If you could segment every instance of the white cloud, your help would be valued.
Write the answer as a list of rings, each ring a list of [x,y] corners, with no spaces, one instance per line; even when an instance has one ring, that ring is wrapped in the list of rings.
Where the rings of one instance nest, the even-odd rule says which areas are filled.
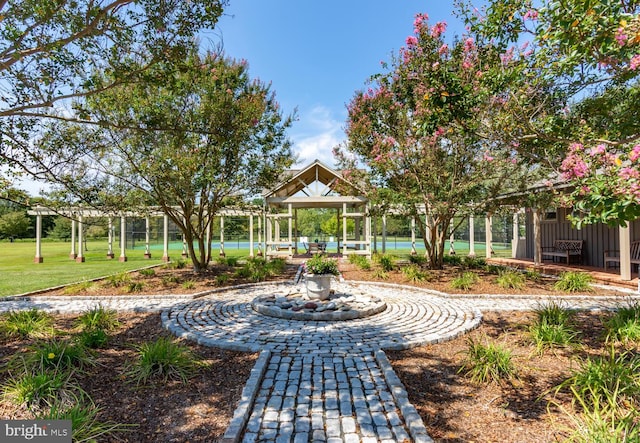
[[[294,142],[293,150],[299,156],[298,166],[305,166],[317,159],[321,161],[330,167],[334,167],[334,158],[332,152],[333,148],[344,140],[343,122],[336,118],[331,110],[323,106],[316,106],[304,115],[301,114],[300,119],[293,127],[298,130],[291,134],[291,137]]]

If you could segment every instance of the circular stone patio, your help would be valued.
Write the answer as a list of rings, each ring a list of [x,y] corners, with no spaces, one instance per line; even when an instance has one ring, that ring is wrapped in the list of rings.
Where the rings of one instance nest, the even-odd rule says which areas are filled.
[[[279,318],[258,313],[253,306],[254,301],[275,294],[286,294],[296,290],[304,290],[291,283],[274,283],[247,286],[209,295],[191,302],[178,305],[163,313],[163,324],[176,334],[210,346],[254,352],[266,349],[274,351],[303,352],[307,349],[323,348],[332,353],[368,349],[402,349],[451,339],[478,326],[482,317],[480,311],[461,300],[453,300],[436,293],[409,287],[356,283],[334,283],[333,287],[336,293],[347,293],[369,294],[374,299],[382,299],[386,305],[384,311],[366,317],[343,321],[320,321]]]

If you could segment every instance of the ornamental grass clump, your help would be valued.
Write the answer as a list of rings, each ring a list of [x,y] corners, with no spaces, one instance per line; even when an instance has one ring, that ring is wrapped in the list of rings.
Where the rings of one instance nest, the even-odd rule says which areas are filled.
[[[577,344],[577,338],[579,334],[571,323],[575,312],[559,304],[553,302],[548,304],[540,306],[535,310],[537,317],[536,321],[529,327],[529,333],[538,353],[542,353],[546,349],[551,349],[557,347],[569,347]]]
[[[455,278],[451,282],[451,287],[455,289],[466,290],[470,290],[478,281],[478,276],[475,272],[467,271],[460,276]]]
[[[563,272],[560,276],[560,279],[555,283],[554,288],[560,291],[572,293],[577,292],[588,292],[592,290],[590,285],[593,281],[593,277],[588,273],[572,271],[567,272]]]
[[[26,311],[14,311],[4,314],[0,318],[0,333],[6,337],[41,338],[52,335],[54,331],[52,326],[53,322],[53,318],[46,312],[34,308]]]
[[[9,366],[13,368],[23,365],[26,370],[36,373],[40,371],[49,370],[62,370],[81,369],[86,366],[96,366],[96,360],[93,352],[77,340],[59,339],[51,339],[49,340],[41,340],[29,346],[24,354],[17,355],[9,362]]]
[[[402,268],[402,273],[406,279],[412,282],[420,282],[427,281],[431,280],[431,275],[427,272],[423,271],[418,265],[414,264],[409,265]]]
[[[505,289],[522,289],[525,285],[526,278],[521,272],[511,269],[499,271],[496,281],[499,286]]]
[[[76,322],[77,327],[84,331],[102,329],[100,330],[110,331],[115,330],[120,324],[117,317],[117,312],[114,310],[108,309],[101,305],[98,306],[82,313],[77,319]]]
[[[392,271],[395,267],[395,261],[393,257],[387,254],[377,255],[377,261],[380,266],[384,272],[388,272]]]
[[[22,406],[31,411],[38,411],[52,406],[58,404],[70,405],[75,403],[78,397],[82,392],[81,388],[70,381],[71,376],[70,373],[63,371],[41,371],[33,373],[27,372],[22,372],[11,378],[3,385],[2,390],[5,399],[18,406]]]
[[[512,361],[512,355],[511,351],[495,343],[490,343],[484,344],[469,337],[466,353],[461,367],[458,372],[462,372],[471,379],[474,383],[500,383],[507,379],[513,378],[516,374],[515,367]]]
[[[604,324],[607,342],[613,341],[630,342],[640,343],[640,303],[636,302],[627,306],[620,306],[612,316],[604,320]]]
[[[179,380],[186,384],[189,378],[196,373],[198,362],[188,347],[176,343],[172,340],[168,338],[160,338],[155,341],[143,344],[138,347],[138,357],[130,366],[126,373],[137,385],[146,384],[155,379],[160,379],[164,381],[173,380]]]
[[[45,413],[40,414],[35,417],[38,420],[70,420],[72,425],[72,441],[77,442],[90,442],[120,440],[116,434],[128,431],[135,425],[122,424],[108,421],[100,421],[97,416],[101,410],[90,399],[89,401],[77,402],[70,406],[65,406],[60,404],[56,404]]]
[[[337,261],[324,256],[325,255],[317,254],[315,256],[305,262],[305,272],[309,274],[314,274],[319,275],[326,274],[335,275],[339,275],[338,265]]]

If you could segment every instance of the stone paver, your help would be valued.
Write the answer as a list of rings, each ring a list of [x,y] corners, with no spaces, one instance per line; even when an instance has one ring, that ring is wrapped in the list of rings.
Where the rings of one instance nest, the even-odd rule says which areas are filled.
[[[122,311],[147,312],[161,311],[164,326],[176,334],[210,346],[261,353],[242,392],[242,396],[223,442],[379,442],[432,441],[399,379],[386,358],[384,349],[402,349],[451,339],[479,325],[482,311],[529,310],[551,300],[579,309],[611,309],[622,303],[640,301],[638,294],[622,298],[589,296],[564,297],[475,295],[451,295],[396,285],[353,283],[358,289],[384,298],[388,308],[383,312],[367,318],[333,322],[284,320],[259,314],[252,309],[250,301],[259,296],[289,292],[292,284],[278,283],[238,287],[199,298],[191,296],[133,297],[16,297],[0,301],[0,312],[36,307],[52,312],[80,312],[99,305]],[[348,291],[351,286],[340,282],[339,291]]]

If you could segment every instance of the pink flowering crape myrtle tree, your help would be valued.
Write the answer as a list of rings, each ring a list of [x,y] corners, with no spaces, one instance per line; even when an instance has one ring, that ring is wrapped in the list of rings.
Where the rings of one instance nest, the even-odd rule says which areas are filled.
[[[593,1],[571,0],[560,2],[544,0],[540,2],[497,0],[481,11],[463,3],[459,5],[471,31],[480,39],[505,49],[527,44],[525,74],[510,79],[510,91],[498,113],[489,121],[494,133],[508,134],[527,147],[531,159],[537,154],[540,161],[544,152],[550,152],[548,166],[574,185],[569,195],[561,196],[560,201],[574,209],[572,219],[577,224],[603,222],[611,225],[622,224],[640,217],[640,197],[638,191],[638,154],[640,142],[640,118],[638,105],[640,98],[640,3],[636,1]],[[547,91],[546,97],[555,97],[556,105],[541,112],[528,98],[542,90]]]
[[[491,102],[497,82],[497,72],[502,70],[501,54],[492,46],[480,47],[471,36],[450,44],[445,39],[446,24],[442,22],[430,26],[426,14],[418,14],[414,23],[414,33],[406,39],[406,44],[389,64],[383,63],[384,72],[372,77],[370,89],[356,93],[348,106],[347,142],[334,150],[343,169],[367,184],[368,196],[381,206],[394,202],[396,208],[415,219],[425,244],[427,257],[432,268],[442,268],[444,247],[453,217],[491,209],[494,195],[515,189],[527,181],[522,178],[525,172],[512,145],[490,141],[478,135],[478,128],[491,111]]]

